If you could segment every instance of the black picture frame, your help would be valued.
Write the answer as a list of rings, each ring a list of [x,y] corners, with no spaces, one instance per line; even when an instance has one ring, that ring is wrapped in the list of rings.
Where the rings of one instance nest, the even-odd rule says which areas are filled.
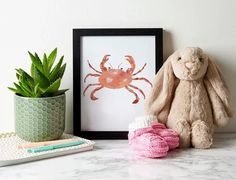
[[[80,71],[81,65],[80,67],[81,59],[81,37],[86,36],[155,36],[155,46],[156,72],[159,70],[162,65],[163,61],[163,32],[162,28],[121,28],[117,29],[73,29],[73,131],[74,135],[90,139],[127,139],[128,131],[85,131],[81,130],[81,95],[80,97],[81,89],[81,75]]]

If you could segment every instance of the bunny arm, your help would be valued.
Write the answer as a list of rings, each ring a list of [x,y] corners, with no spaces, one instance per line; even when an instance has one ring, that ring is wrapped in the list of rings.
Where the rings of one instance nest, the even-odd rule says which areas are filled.
[[[204,83],[208,93],[209,98],[211,105],[213,116],[213,123],[218,127],[220,127],[225,126],[228,122],[230,117],[232,117],[232,115],[231,113],[226,111],[226,109],[230,109],[229,107],[225,107],[224,103],[222,101],[218,95],[217,94],[215,90],[212,86],[208,79],[204,79]]]

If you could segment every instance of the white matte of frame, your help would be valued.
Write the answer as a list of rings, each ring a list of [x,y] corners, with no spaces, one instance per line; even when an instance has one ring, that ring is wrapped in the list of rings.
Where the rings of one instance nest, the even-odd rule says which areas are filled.
[[[104,87],[97,91],[93,94],[99,99],[93,101],[90,96],[93,90],[101,86],[101,85],[90,86],[83,96],[83,92],[89,84],[95,84],[99,83],[99,76],[89,76],[84,83],[85,76],[90,73],[102,75],[96,72],[91,68],[89,67],[88,62],[97,70],[103,73],[100,67],[103,57],[108,54],[110,55],[109,60],[105,63],[105,67],[113,69],[123,68],[123,72],[132,66],[130,64],[126,59],[125,55],[131,55],[135,61],[136,66],[133,74],[142,68],[146,62],[145,68],[141,72],[131,78],[145,78],[151,82],[152,82],[155,75],[156,64],[155,55],[155,36],[83,36],[81,40],[81,115],[81,129],[85,131],[128,131],[128,124],[136,117],[144,114],[144,98],[140,91],[141,89],[147,98],[151,85],[144,80],[133,80],[130,84],[140,89],[139,90],[129,86],[138,96],[139,100],[136,104],[131,103],[135,100],[135,95],[129,91],[124,87],[120,88],[110,88]],[[107,77],[107,81],[112,78]]]

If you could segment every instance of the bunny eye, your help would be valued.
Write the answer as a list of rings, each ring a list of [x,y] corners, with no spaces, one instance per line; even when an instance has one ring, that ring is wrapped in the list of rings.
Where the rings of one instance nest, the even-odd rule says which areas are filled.
[[[199,61],[202,62],[203,62],[203,58],[199,58]]]
[[[120,68],[120,70],[123,70],[123,68]]]
[[[108,69],[111,69],[111,67],[108,67]]]
[[[177,57],[179,58],[176,60],[180,61],[181,59],[181,57]]]

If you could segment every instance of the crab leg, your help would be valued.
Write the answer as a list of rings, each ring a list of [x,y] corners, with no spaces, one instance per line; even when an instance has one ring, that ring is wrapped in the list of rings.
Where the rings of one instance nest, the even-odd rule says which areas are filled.
[[[141,72],[141,70],[142,72],[146,65],[146,62],[141,69],[136,72],[137,73],[132,74],[132,76],[134,76]]]
[[[90,96],[91,100],[97,100],[98,98],[94,96],[95,92],[103,88],[103,86],[101,86],[96,88],[91,92]]]
[[[100,83],[95,83],[97,84],[90,84],[84,89],[83,94],[85,97],[85,94],[88,88],[92,86],[101,85]]]
[[[87,78],[90,76],[97,77],[102,76],[99,74],[95,74],[89,73],[89,75],[88,73],[84,79],[84,83],[85,83]]]
[[[135,100],[131,103],[135,104],[139,102],[139,98],[137,94],[138,93],[135,93],[132,89],[127,86],[124,87],[130,92],[135,95]]]
[[[89,60],[87,61],[89,66],[89,67],[95,71],[96,72],[101,74],[103,72],[101,72],[97,70],[90,64]]]
[[[143,91],[137,87],[133,85],[129,84],[131,85],[128,85],[128,86],[133,88],[137,90],[143,95],[143,96],[145,100],[145,95]]]
[[[130,74],[132,74],[135,68],[136,67],[134,58],[132,56],[128,55],[125,56],[127,61],[130,63],[131,67],[132,68],[128,68],[127,72]]]
[[[152,83],[147,79],[143,77],[139,77],[141,78],[134,78],[131,80],[143,80],[151,85],[152,88]]]
[[[112,56],[108,54],[104,56],[101,63],[100,64],[100,69],[103,71],[107,71],[107,67],[106,69],[105,64],[109,59],[110,56]]]

